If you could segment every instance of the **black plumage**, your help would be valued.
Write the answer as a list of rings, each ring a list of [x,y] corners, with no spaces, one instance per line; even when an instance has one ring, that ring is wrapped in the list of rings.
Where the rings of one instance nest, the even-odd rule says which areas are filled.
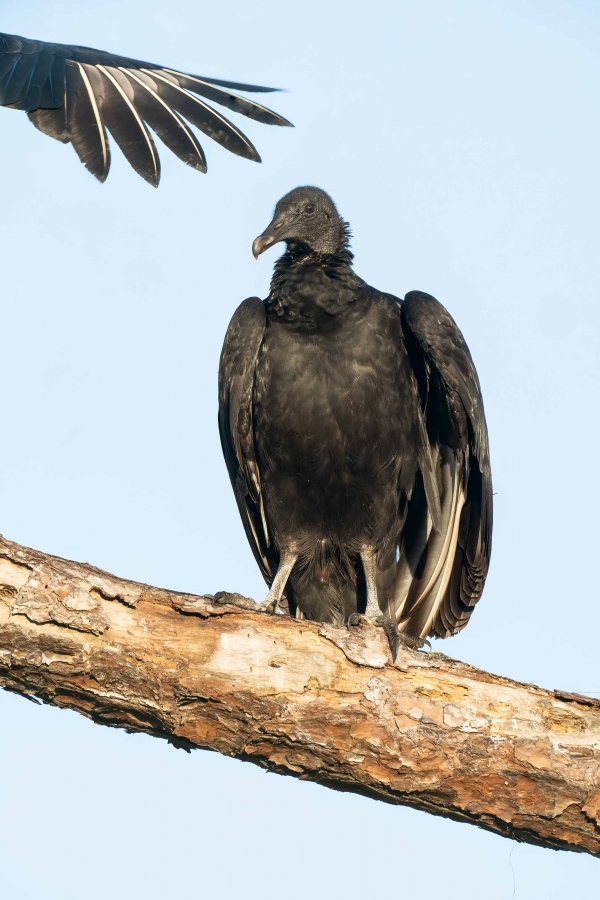
[[[370,287],[353,272],[348,229],[329,196],[315,187],[297,188],[278,202],[272,223],[253,245],[255,255],[280,240],[288,247],[276,265],[267,300],[246,299],[233,316],[224,343],[219,374],[219,426],[224,455],[247,536],[270,590],[262,609],[273,609],[285,596],[291,615],[336,624],[352,622],[362,613],[386,628],[394,655],[399,633],[415,638],[446,637],[464,628],[483,589],[491,553],[492,493],[487,430],[478,378],[465,340],[449,313],[431,296],[413,290],[403,301]]]
[[[33,124],[46,134],[64,143],[71,142],[85,167],[102,182],[106,180],[110,167],[110,150],[106,129],[111,134],[136,172],[156,188],[160,180],[160,160],[150,130],[154,131],[174,154],[193,168],[206,172],[206,160],[201,146],[190,124],[233,153],[258,162],[261,158],[250,140],[231,122],[208,104],[208,100],[262,123],[289,126],[290,122],[254,101],[237,95],[234,91],[270,92],[276,89],[186,74],[172,69],[86,47],[48,43],[0,33],[0,105],[26,111]]]

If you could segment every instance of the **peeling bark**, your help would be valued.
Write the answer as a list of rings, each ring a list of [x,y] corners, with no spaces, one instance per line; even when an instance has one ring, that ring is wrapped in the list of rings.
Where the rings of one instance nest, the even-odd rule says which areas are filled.
[[[281,616],[272,617],[213,602],[211,598],[180,594],[126,581],[93,568],[32,551],[0,538],[0,686],[27,696],[81,712],[98,723],[161,736],[186,749],[201,747],[250,761],[277,772],[475,824],[508,837],[548,847],[577,850],[600,856],[600,701],[558,691],[552,692],[489,674],[437,653],[414,652],[402,647],[393,666],[383,633],[368,625],[350,631]]]

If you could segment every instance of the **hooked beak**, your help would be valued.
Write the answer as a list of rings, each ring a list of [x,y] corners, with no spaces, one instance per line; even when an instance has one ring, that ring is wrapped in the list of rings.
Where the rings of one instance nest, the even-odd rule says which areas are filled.
[[[259,236],[253,241],[252,248],[252,252],[255,259],[258,259],[259,255],[271,246],[278,242],[279,238],[269,233],[269,228],[264,233]]]
[[[255,239],[252,246],[252,252],[256,260],[266,249],[285,239],[285,234],[284,221],[280,216],[274,218],[264,232]]]

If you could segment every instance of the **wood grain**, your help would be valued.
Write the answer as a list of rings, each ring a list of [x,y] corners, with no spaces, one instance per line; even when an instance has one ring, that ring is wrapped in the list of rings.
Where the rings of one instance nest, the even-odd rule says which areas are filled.
[[[185,749],[205,748],[253,762],[271,770],[481,826],[511,838],[548,847],[583,851],[600,857],[600,702],[592,699],[522,684],[481,671],[438,653],[401,649],[393,666],[384,635],[370,624],[348,630],[213,603],[211,598],[185,595],[127,581],[88,566],[43,554],[0,538],[0,686],[33,698],[78,711],[99,723],[160,736]]]

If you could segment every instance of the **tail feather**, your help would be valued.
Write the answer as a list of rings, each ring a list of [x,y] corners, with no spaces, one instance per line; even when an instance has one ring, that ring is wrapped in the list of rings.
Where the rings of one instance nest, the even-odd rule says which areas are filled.
[[[286,589],[291,608],[301,610],[304,618],[339,625],[345,624],[351,614],[366,610],[366,587],[363,568],[359,557],[351,557],[341,551],[336,547],[328,542],[317,546],[315,554],[305,555],[298,560],[290,576]]]

